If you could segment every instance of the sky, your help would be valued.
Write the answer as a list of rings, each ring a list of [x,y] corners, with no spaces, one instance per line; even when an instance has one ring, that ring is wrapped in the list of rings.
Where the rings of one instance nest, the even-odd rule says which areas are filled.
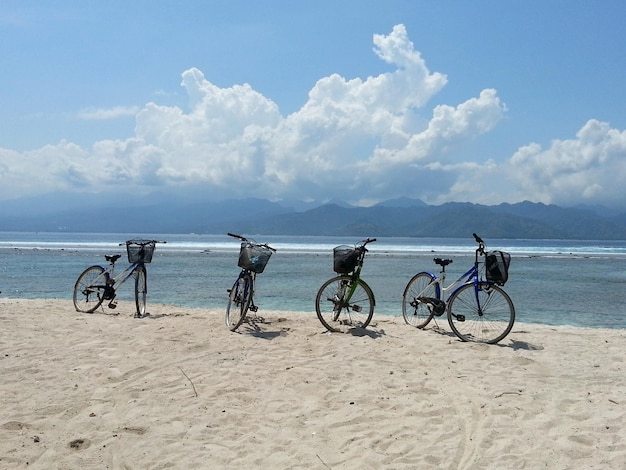
[[[170,192],[214,200],[251,197],[322,202],[339,199],[360,206],[405,196],[436,205],[450,201],[495,204],[529,201],[568,206],[584,204],[626,209],[626,37],[622,32],[626,19],[626,3],[621,0],[437,0],[246,0],[72,0],[0,0],[0,201],[58,193],[87,194],[156,194]]]

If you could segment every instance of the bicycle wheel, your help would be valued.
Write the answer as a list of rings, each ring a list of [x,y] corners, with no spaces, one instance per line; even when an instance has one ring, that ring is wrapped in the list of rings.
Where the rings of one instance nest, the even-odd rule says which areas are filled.
[[[403,293],[402,312],[404,320],[407,324],[422,329],[430,322],[437,311],[437,307],[431,302],[425,301],[428,299],[440,300],[441,295],[439,284],[434,282],[434,276],[426,272],[422,272],[415,275],[408,283]],[[440,306],[441,314],[446,311]]]
[[[463,341],[468,341],[493,344],[505,338],[512,328],[515,320],[515,310],[511,299],[499,286],[486,282],[480,282],[476,284],[472,282],[462,286],[451,295],[448,304],[448,322],[454,333]]]
[[[101,275],[106,271],[103,267],[95,265],[86,269],[78,278],[75,284],[73,294],[73,303],[75,308],[78,312],[91,313],[95,311],[102,303],[104,299],[104,294],[106,283],[105,276]]]
[[[373,293],[368,285],[363,281],[359,279],[355,287],[350,276],[337,276],[326,281],[319,290],[316,297],[316,310],[318,318],[327,330],[337,332],[346,332],[354,328],[366,328],[369,324],[373,315],[375,302]],[[345,300],[353,287],[354,291],[349,301]]]
[[[147,275],[145,266],[140,265],[135,268],[134,274],[135,278],[135,287],[136,313],[136,317],[142,317],[146,315],[147,282]]]
[[[226,325],[231,331],[235,331],[240,326],[244,319],[248,310],[252,293],[252,279],[250,275],[246,274],[238,278],[230,291],[225,317]]]

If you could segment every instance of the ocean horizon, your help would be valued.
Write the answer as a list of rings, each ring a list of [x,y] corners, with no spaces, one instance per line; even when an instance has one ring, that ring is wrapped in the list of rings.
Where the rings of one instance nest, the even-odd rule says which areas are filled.
[[[157,246],[152,263],[148,264],[148,311],[151,302],[199,308],[225,308],[228,291],[238,274],[237,259],[240,242],[226,235],[174,234],[143,235],[139,234],[40,232],[0,232],[0,297],[19,298],[50,298],[71,299],[74,283],[81,272],[90,265],[105,264],[104,254],[124,254],[116,266],[119,270],[127,266],[125,247],[118,244],[133,238],[152,238],[168,242]],[[484,237],[488,248],[508,251],[512,257],[509,281],[504,287],[516,305],[516,323],[533,323],[587,327],[625,328],[626,241],[578,240],[531,240],[489,239]],[[335,275],[332,269],[332,248],[342,244],[353,245],[361,240],[357,237],[289,236],[244,235],[277,248],[263,273],[258,275],[255,300],[260,312],[274,310],[293,310],[315,315],[314,298],[323,281]],[[409,279],[419,271],[439,272],[431,259],[435,256],[452,258],[453,262],[447,269],[447,283],[457,278],[472,265],[476,243],[471,235],[465,239],[382,237],[368,246],[362,277],[371,287],[376,297],[375,315],[401,316],[402,293]],[[119,300],[133,300],[133,286],[129,282],[119,290]]]

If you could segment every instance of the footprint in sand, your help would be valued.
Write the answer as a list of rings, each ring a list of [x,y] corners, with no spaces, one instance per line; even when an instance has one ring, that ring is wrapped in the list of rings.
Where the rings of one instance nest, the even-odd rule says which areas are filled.
[[[89,439],[88,439],[78,438],[80,439],[75,439],[71,441],[68,445],[69,448],[73,450],[81,450],[85,449],[89,447],[91,443]]]
[[[12,431],[21,430],[29,427],[28,426],[27,424],[16,421],[9,421],[0,426],[3,430],[4,429]]]

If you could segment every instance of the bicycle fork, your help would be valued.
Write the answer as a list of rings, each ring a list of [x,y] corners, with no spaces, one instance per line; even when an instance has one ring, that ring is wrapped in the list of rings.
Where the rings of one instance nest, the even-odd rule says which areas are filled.
[[[362,311],[362,307],[358,305],[350,305],[350,301],[357,287],[358,283],[351,280],[345,279],[341,281],[338,291],[332,298],[328,298],[327,300],[333,302],[334,305],[332,321],[337,321],[342,309],[345,308],[348,312],[353,311],[358,313]]]
[[[235,290],[235,294],[232,299],[239,308],[249,297],[249,303],[248,310],[254,312],[258,312],[258,307],[254,304],[253,295],[253,289],[250,281],[247,281],[244,276],[240,276],[234,288]],[[233,289],[227,289],[227,291],[230,295]]]

